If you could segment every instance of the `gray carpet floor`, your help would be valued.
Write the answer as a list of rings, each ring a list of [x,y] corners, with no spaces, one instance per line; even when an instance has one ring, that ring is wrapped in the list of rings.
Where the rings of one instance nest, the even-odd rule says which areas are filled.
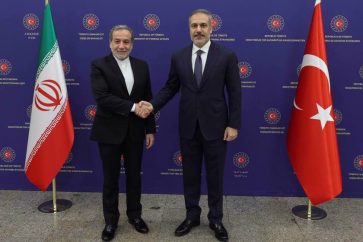
[[[229,233],[230,241],[291,241],[295,242],[302,241],[363,241],[363,199],[335,199],[319,206],[326,211],[328,215],[324,220],[309,221],[295,216],[291,211],[294,206],[306,204],[307,198],[224,196],[224,218],[223,222]],[[0,191],[0,241],[9,242],[87,242],[100,241],[101,232],[104,226],[100,193],[80,193],[58,192],[58,198],[72,201],[73,206],[65,211],[54,214],[48,214],[39,212],[37,207],[42,203],[52,199],[52,192],[6,191]],[[202,212],[201,225],[195,228],[188,234],[182,237],[174,237],[174,230],[185,217],[185,213],[183,196],[177,195],[143,194],[142,198],[143,210],[143,217],[151,231],[146,235],[136,232],[127,221],[125,210],[125,195],[120,193],[120,217],[119,224],[114,241],[138,242],[189,241],[187,242],[217,241],[208,226],[207,213],[207,201],[206,196],[202,196],[201,201]]]

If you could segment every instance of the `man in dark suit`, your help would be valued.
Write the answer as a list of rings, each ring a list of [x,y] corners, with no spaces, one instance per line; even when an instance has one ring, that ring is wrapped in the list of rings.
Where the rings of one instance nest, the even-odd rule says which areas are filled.
[[[179,125],[180,141],[183,164],[183,173],[184,193],[186,209],[186,218],[175,231],[176,236],[186,235],[192,228],[200,224],[201,209],[199,205],[201,184],[201,171],[203,157],[205,162],[208,191],[208,201],[209,211],[208,216],[210,228],[214,231],[217,239],[221,241],[228,241],[228,234],[222,223],[223,211],[223,181],[227,142],[234,140],[237,136],[237,131],[240,127],[241,115],[241,91],[237,57],[233,52],[209,40],[212,29],[211,22],[212,16],[208,10],[199,9],[194,11],[189,18],[190,35],[193,43],[172,56],[169,76],[165,85],[153,99],[151,103],[145,102],[139,103],[142,110],[142,115],[146,117],[149,112],[160,110],[180,89]],[[228,103],[226,100],[225,89],[228,95]]]
[[[97,141],[103,166],[103,212],[106,225],[102,233],[102,241],[109,241],[113,239],[119,218],[118,202],[120,170],[121,166],[121,158],[123,154],[126,177],[127,214],[129,223],[133,225],[138,232],[147,233],[149,229],[141,217],[142,207],[140,202],[141,194],[141,178],[140,174],[144,140],[146,139],[146,148],[150,149],[154,142],[155,121],[152,115],[145,119],[140,118],[140,108],[136,104],[142,100],[150,100],[152,96],[149,71],[147,63],[141,60],[129,56],[133,46],[133,31],[125,25],[118,25],[111,29],[109,38],[112,54],[100,59],[94,60],[91,65],[91,77],[93,94],[97,104],[97,110],[91,133],[91,139]]]

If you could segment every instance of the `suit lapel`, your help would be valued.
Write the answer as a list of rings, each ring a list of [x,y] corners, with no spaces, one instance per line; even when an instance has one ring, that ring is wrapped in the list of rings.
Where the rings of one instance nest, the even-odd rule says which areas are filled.
[[[112,54],[111,53],[108,57],[108,61],[110,62],[110,67],[114,73],[115,73],[118,78],[119,83],[121,83],[122,89],[123,87],[126,91],[126,93],[128,93],[127,88],[124,77],[119,67],[117,62]]]
[[[130,57],[130,62],[132,71],[134,78],[134,82],[130,95],[131,96],[133,95],[134,91],[139,83],[141,79],[139,73],[140,75],[140,71],[137,70],[138,68],[136,63],[134,59],[130,55],[129,59]]]

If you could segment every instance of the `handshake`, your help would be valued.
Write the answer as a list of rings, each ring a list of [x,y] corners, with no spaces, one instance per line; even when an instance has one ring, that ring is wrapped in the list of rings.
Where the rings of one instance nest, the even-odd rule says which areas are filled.
[[[147,118],[153,110],[153,108],[152,104],[146,101],[140,101],[139,103],[135,103],[135,114],[140,117],[143,118]]]

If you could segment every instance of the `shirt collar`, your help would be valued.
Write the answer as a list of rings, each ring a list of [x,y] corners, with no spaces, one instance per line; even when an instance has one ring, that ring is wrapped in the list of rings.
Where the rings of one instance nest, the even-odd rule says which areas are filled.
[[[202,48],[197,47],[194,43],[193,45],[192,54],[195,54],[199,49],[203,51],[204,53],[208,53],[211,43],[211,42],[209,39],[208,42],[203,46],[202,47]]]
[[[128,56],[126,59],[122,60],[120,60],[114,56],[115,60],[117,61],[118,65],[124,66],[128,66],[130,64],[130,60]]]

